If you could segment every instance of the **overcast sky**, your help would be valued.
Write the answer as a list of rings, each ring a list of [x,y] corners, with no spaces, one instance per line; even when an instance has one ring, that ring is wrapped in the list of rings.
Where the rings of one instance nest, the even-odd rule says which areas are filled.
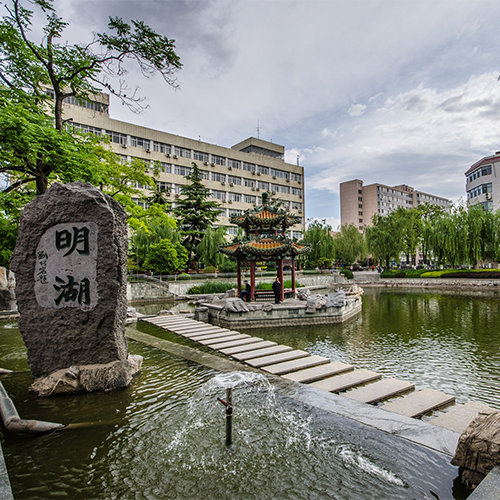
[[[252,135],[286,146],[286,161],[295,164],[298,158],[305,171],[306,217],[326,218],[336,229],[340,218],[338,183],[356,178],[389,185],[408,184],[420,190],[459,201],[464,198],[464,172],[477,160],[500,149],[500,82],[496,81],[500,70],[500,3],[496,0],[299,0],[55,0],[57,11],[70,25],[63,40],[89,42],[92,32],[105,30],[109,15],[144,21],[158,32],[174,39],[183,67],[178,73],[179,90],[172,89],[158,76],[146,81],[132,66],[127,78],[130,86],[139,85],[150,107],[138,116],[114,100],[109,114],[114,118],[228,147]]]

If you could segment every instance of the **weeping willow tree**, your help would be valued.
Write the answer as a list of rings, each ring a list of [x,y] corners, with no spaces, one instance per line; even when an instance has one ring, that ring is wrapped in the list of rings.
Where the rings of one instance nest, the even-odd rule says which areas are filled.
[[[226,243],[226,227],[219,227],[217,228],[211,227],[206,230],[202,239],[196,248],[196,253],[200,262],[205,266],[219,267],[220,265],[226,257],[219,252],[219,245]]]
[[[499,244],[500,240],[500,214],[484,211],[480,204],[467,208],[461,205],[449,214],[444,214],[434,220],[432,225],[428,226],[424,232],[425,245],[431,252],[438,264],[448,264],[454,267],[463,266],[475,266],[479,261],[487,259],[498,260],[500,256]]]
[[[332,236],[332,228],[323,220],[322,222],[317,221],[312,222],[307,228],[304,234],[303,243],[311,243],[311,252],[307,254],[307,261],[306,265],[309,267],[316,267],[321,259],[332,260],[335,256],[335,247],[334,240]]]
[[[365,239],[354,224],[342,225],[340,232],[335,235],[334,240],[334,249],[335,255],[342,263],[350,264],[366,257],[366,248]]]
[[[382,265],[387,268],[390,267],[391,260],[399,261],[400,255],[404,251],[405,247],[400,223],[394,212],[386,216],[380,216],[376,213],[372,219],[372,226],[367,227],[365,231],[367,248],[369,252],[372,256],[374,261]]]

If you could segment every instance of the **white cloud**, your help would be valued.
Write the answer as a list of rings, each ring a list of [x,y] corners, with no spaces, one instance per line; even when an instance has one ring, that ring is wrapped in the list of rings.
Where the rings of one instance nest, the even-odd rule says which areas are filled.
[[[367,108],[367,106],[362,104],[352,104],[349,109],[348,112],[349,116],[353,117],[357,116],[361,116],[365,111]]]

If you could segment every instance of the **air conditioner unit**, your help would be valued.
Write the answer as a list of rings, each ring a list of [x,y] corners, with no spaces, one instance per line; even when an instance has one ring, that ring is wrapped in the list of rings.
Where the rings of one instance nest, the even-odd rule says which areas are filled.
[[[173,157],[174,159],[178,159],[178,155],[175,155],[174,153]]]
[[[171,157],[171,154],[170,153],[166,153],[166,157],[169,158]]]
[[[232,204],[232,200],[230,199],[229,198],[228,203]]]
[[[261,172],[257,172],[257,175],[260,176],[261,174]]]
[[[177,192],[175,195],[175,198],[178,198],[180,196]]]
[[[211,167],[215,167],[215,163],[212,162],[211,165]]]
[[[302,195],[299,195],[299,198],[302,198]]]
[[[208,161],[205,161],[204,164],[206,166],[208,166],[209,162],[208,164]]]
[[[254,187],[251,188],[253,192],[254,191],[257,189]]]
[[[274,175],[271,177],[274,179],[276,179],[276,176]]]
[[[256,175],[255,171],[252,171],[251,173],[252,175]]]
[[[272,193],[272,195],[276,195],[276,191],[272,191],[271,195]]]
[[[286,178],[286,182],[290,182],[290,179],[288,178]]]
[[[302,210],[300,209],[299,208],[298,213],[302,213]]]
[[[228,166],[228,169],[231,170],[234,168],[232,166]]]
[[[126,149],[127,148],[127,144],[122,143],[121,146],[122,148]]]
[[[256,191],[260,191],[260,188],[258,187],[257,186]]]
[[[151,153],[151,151],[149,148],[147,149],[146,150],[147,153]]]
[[[490,193],[486,193],[486,200],[491,200],[492,198],[492,194]]]
[[[225,185],[225,181],[221,181],[221,185]]]
[[[232,187],[234,186],[234,183],[230,183],[229,186]]]

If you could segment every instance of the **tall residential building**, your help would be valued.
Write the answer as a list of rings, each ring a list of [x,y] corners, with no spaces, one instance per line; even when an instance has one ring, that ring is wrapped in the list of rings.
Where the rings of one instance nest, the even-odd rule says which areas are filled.
[[[372,223],[372,217],[376,214],[384,216],[399,208],[412,209],[424,203],[428,203],[440,206],[447,210],[451,210],[451,201],[445,198],[415,190],[414,188],[407,185],[389,186],[377,183],[364,186],[362,180],[354,179],[340,184],[341,225],[353,224],[361,231]]]
[[[109,95],[97,94],[93,100],[80,103],[74,98],[65,101],[64,118],[76,128],[98,135],[106,135],[110,137],[112,149],[126,162],[135,157],[147,162],[156,160],[161,163],[160,186],[166,191],[174,204],[181,191],[181,187],[189,182],[185,177],[191,170],[192,162],[196,163],[204,180],[205,186],[210,189],[211,198],[220,204],[220,214],[217,225],[229,227],[229,234],[236,234],[237,227],[229,223],[229,216],[238,214],[261,203],[261,193],[267,191],[283,202],[285,208],[295,215],[300,216],[302,223],[291,227],[287,235],[293,238],[302,239],[305,221],[304,200],[304,167],[284,162],[285,147],[277,144],[252,137],[228,148],[112,119],[109,115]],[[144,203],[137,198],[137,204]]]
[[[500,209],[500,150],[493,155],[485,157],[475,163],[465,172],[466,182],[467,206],[481,204],[484,210],[496,210]]]

